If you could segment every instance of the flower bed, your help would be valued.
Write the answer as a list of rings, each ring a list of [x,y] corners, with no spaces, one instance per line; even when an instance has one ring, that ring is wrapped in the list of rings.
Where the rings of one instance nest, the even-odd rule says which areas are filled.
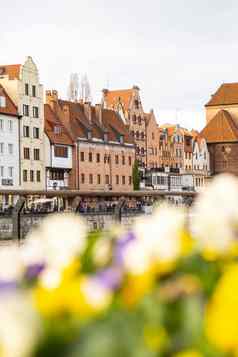
[[[45,219],[42,225],[30,234],[22,247],[3,247],[0,252],[0,356],[13,357],[52,357],[56,356],[83,357],[164,357],[168,356],[185,357],[207,357],[238,356],[238,265],[237,261],[238,253],[237,235],[238,221],[238,182],[234,177],[222,176],[214,180],[211,186],[199,196],[195,205],[189,213],[181,209],[165,205],[158,206],[152,216],[138,219],[129,232],[121,226],[112,227],[110,231],[89,233],[83,220],[77,216],[60,214]]]

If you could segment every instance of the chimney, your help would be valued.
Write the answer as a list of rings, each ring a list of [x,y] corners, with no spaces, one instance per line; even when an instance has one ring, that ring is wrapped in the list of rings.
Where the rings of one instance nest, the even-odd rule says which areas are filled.
[[[85,102],[84,105],[84,113],[90,124],[92,123],[92,116],[91,103],[89,102]]]
[[[56,109],[55,108],[55,105],[58,101],[58,92],[55,90],[46,90],[46,104],[49,104],[52,110]]]
[[[96,117],[100,124],[102,125],[102,105],[100,104],[96,104],[95,107],[95,111]]]
[[[70,113],[69,106],[68,104],[64,104],[63,107],[64,118],[68,123],[70,120]]]

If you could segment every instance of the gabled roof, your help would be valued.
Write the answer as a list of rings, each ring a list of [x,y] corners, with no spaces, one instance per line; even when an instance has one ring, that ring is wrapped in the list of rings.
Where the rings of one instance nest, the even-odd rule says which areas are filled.
[[[8,75],[9,79],[11,80],[15,79],[19,79],[20,75],[21,64],[14,64],[12,65],[0,65],[0,75]]]
[[[5,97],[6,103],[5,107],[1,107],[0,105],[0,114],[4,114],[18,117],[18,111],[16,106],[12,100],[7,93],[3,86],[0,83],[0,96],[1,96]]]
[[[201,131],[200,135],[205,138],[208,143],[231,142],[237,142],[238,140],[238,128],[235,121],[234,120],[228,111],[224,110],[220,110],[208,123],[205,128]]]
[[[105,93],[105,98],[104,96],[108,108],[113,108],[114,110],[117,105],[119,101],[120,102],[121,102],[126,110],[130,109],[129,108],[130,102],[133,95],[133,87],[132,89],[112,90],[107,90],[103,93]]]
[[[210,106],[225,105],[238,104],[238,82],[234,83],[225,83],[221,85],[209,101],[205,106]]]
[[[67,130],[57,116],[55,112],[53,112],[50,106],[51,105],[46,104],[44,105],[45,125],[45,132],[49,139],[51,143],[55,144],[68,145],[73,145],[73,142]],[[60,127],[61,130],[59,134],[55,132],[55,127]]]

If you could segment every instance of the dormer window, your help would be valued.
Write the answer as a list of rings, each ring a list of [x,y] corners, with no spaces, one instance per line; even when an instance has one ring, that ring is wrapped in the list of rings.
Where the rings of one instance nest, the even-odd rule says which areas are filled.
[[[92,134],[91,130],[88,130],[87,135],[88,140],[91,140],[92,138]]]
[[[134,104],[135,102],[135,108],[138,109],[139,109],[139,103],[138,99],[135,99]]]
[[[61,132],[61,127],[59,126],[54,126],[54,133],[56,134],[60,134]]]
[[[6,97],[4,96],[0,96],[0,107],[5,108],[6,106]]]

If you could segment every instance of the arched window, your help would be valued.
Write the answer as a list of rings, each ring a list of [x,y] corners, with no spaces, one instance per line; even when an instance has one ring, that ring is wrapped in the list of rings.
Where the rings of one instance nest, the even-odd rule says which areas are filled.
[[[139,137],[139,131],[136,131],[136,138],[138,141]]]

